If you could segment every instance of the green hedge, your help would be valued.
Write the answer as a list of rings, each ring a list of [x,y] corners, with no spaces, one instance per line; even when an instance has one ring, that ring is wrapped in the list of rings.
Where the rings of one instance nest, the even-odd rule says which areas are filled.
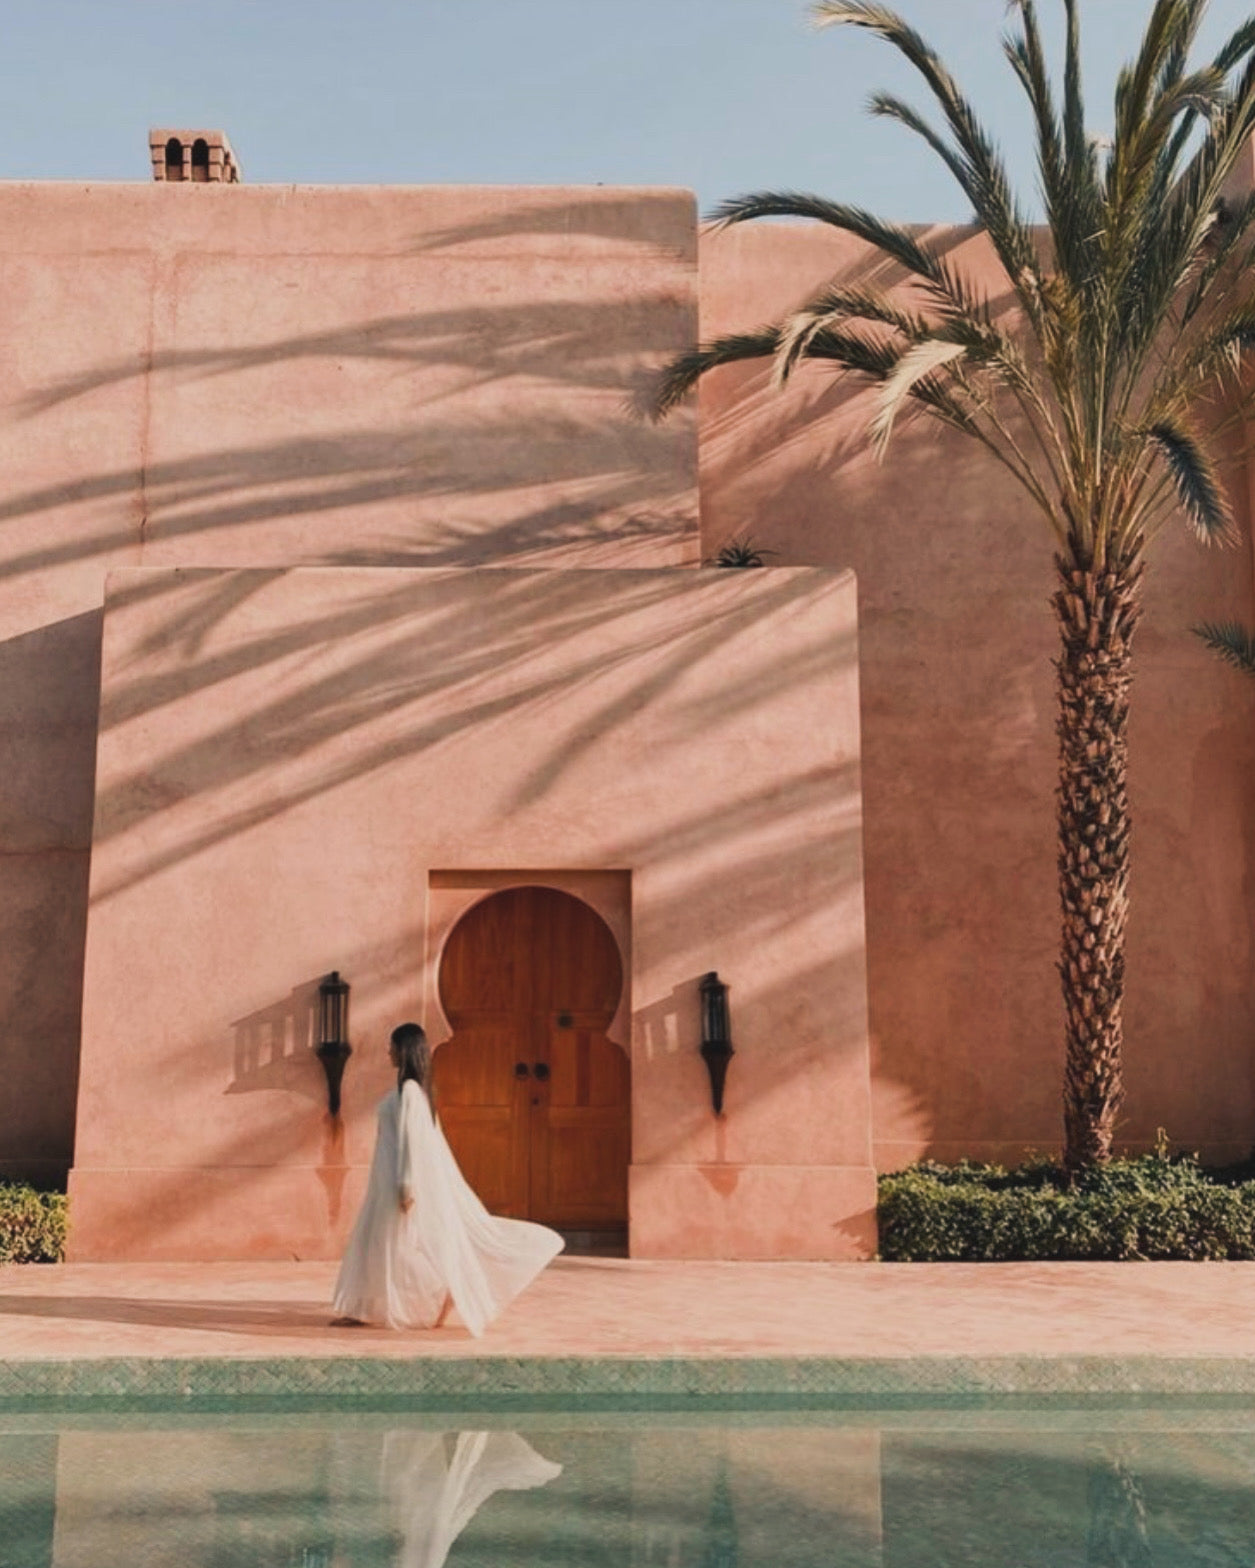
[[[1070,1188],[1060,1167],[1042,1161],[1013,1169],[966,1163],[950,1167],[927,1162],[879,1178],[880,1257],[887,1261],[1149,1260],[1255,1259],[1255,1181],[1249,1168],[1209,1172],[1192,1156],[1151,1155],[1116,1160],[1085,1173]]]
[[[66,1234],[66,1197],[58,1193],[42,1193],[25,1184],[0,1182],[0,1263],[57,1262],[63,1260]]]

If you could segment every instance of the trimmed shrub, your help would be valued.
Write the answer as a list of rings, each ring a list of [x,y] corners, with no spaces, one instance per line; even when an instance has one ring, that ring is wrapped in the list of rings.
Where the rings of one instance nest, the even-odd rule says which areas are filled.
[[[42,1193],[23,1183],[0,1182],[0,1263],[60,1262],[64,1257],[67,1211],[65,1195],[57,1193]]]
[[[1116,1160],[1081,1174],[1071,1186],[1060,1167],[1043,1161],[1012,1169],[968,1163],[948,1167],[926,1161],[879,1179],[880,1258],[887,1261],[1210,1260],[1255,1258],[1255,1180],[1245,1179],[1247,1172],[1208,1172],[1194,1157],[1157,1154]]]

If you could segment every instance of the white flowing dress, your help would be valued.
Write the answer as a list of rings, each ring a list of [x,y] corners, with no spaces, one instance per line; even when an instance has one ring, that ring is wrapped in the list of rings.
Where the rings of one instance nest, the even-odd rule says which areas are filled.
[[[490,1215],[460,1171],[424,1091],[412,1080],[406,1080],[399,1094],[391,1090],[378,1104],[376,1141],[366,1194],[343,1258],[334,1294],[334,1309],[338,1314],[399,1329],[433,1326],[449,1295],[465,1328],[477,1337],[563,1248],[563,1238],[543,1225]],[[402,1196],[414,1199],[407,1213],[399,1207]]]

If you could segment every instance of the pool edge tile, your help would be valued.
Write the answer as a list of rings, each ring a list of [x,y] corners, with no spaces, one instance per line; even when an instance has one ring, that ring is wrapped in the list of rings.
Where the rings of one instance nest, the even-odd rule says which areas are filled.
[[[925,1400],[958,1396],[1255,1395],[1255,1357],[970,1357],[941,1355],[909,1358],[766,1357],[762,1358],[641,1358],[635,1357],[283,1358],[255,1360],[124,1358],[0,1361],[0,1407],[49,1402],[242,1400],[255,1401],[404,1401],[414,1408],[470,1402],[485,1408],[515,1406],[528,1399],[577,1404],[591,1400],[722,1402],[730,1399],[915,1398]]]

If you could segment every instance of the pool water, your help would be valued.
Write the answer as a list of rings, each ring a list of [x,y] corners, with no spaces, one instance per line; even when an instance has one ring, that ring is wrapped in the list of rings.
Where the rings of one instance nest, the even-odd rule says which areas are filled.
[[[601,1568],[1139,1568],[1249,1568],[1255,1561],[1255,1410],[1167,1405],[1153,1409],[866,1411],[698,1415],[447,1415],[383,1413],[0,1415],[0,1565],[7,1568],[429,1568],[594,1565]]]

